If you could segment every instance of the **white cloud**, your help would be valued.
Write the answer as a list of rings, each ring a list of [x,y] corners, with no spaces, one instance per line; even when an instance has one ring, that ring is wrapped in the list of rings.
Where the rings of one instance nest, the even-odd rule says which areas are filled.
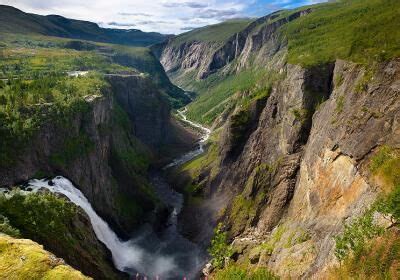
[[[0,4],[12,5],[27,12],[42,14],[56,14],[71,18],[91,21],[98,23],[103,27],[122,28],[136,28],[145,31],[155,31],[163,33],[180,33],[189,29],[220,22],[227,19],[247,16],[252,15],[262,16],[274,10],[284,8],[289,8],[301,4],[306,4],[325,1],[326,0],[272,0],[268,1],[262,0],[174,0],[170,1],[166,0],[54,0],[0,0]]]
[[[45,1],[41,0],[0,0],[0,4],[12,5],[27,12],[42,14],[58,14],[66,17],[97,22],[103,27],[124,28],[136,28],[145,31],[155,31],[165,33],[181,33],[183,28],[189,25],[192,27],[199,27],[208,24],[214,24],[226,19],[245,16],[244,12],[248,5],[245,1],[235,0],[176,0],[172,1],[160,0],[116,0],[112,1],[106,0],[49,0]]]

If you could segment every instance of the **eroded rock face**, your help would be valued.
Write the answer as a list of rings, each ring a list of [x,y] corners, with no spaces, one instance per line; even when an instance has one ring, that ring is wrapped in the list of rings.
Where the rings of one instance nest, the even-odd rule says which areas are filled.
[[[304,276],[322,272],[328,264],[335,261],[332,253],[334,242],[332,237],[339,232],[347,219],[356,217],[373,202],[377,192],[377,187],[369,178],[369,172],[368,168],[369,158],[377,147],[384,144],[396,147],[400,144],[399,133],[400,103],[399,105],[400,90],[398,83],[400,72],[400,60],[394,60],[376,67],[373,77],[368,81],[364,80],[365,71],[370,71],[354,64],[342,61],[336,61],[333,81],[334,89],[330,98],[324,103],[320,107],[313,117],[313,124],[308,142],[301,163],[294,195],[287,213],[287,217],[282,221],[286,224],[297,224],[311,233],[313,245],[316,251],[315,257],[310,265],[306,265],[307,271]],[[283,273],[278,264],[274,265],[274,269]],[[359,83],[365,83],[362,88]]]

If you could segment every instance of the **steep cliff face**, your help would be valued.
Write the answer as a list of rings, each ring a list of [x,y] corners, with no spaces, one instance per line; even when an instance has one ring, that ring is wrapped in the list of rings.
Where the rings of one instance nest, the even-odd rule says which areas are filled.
[[[133,124],[133,132],[135,136],[149,147],[154,156],[162,161],[167,160],[174,156],[190,149],[194,144],[195,140],[193,136],[176,123],[170,115],[170,107],[167,100],[160,90],[149,78],[145,78],[141,76],[132,76],[126,77],[117,75],[108,77],[117,102],[128,115],[130,120]]]
[[[345,222],[361,214],[375,199],[380,190],[378,183],[371,179],[369,166],[370,158],[381,145],[399,147],[400,90],[399,86],[400,64],[399,59],[367,67],[340,60],[328,65],[311,69],[290,65],[284,65],[285,78],[275,84],[258,117],[251,117],[243,124],[246,128],[242,145],[233,145],[237,140],[232,132],[237,126],[235,122],[242,110],[236,110],[228,119],[220,139],[220,162],[218,175],[212,175],[205,170],[196,180],[201,181],[206,200],[220,203],[214,211],[214,221],[223,221],[237,251],[235,257],[238,262],[245,262],[249,259],[254,265],[267,266],[280,275],[287,277],[308,277],[321,274],[336,261],[333,253],[335,236],[341,231]],[[189,227],[195,239],[201,240],[204,231],[193,232],[194,227]]]

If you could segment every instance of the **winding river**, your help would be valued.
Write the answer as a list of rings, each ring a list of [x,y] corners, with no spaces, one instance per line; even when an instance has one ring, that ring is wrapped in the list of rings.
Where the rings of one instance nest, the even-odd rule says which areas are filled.
[[[84,194],[78,189],[66,178],[58,176],[50,180],[44,179],[34,179],[29,182],[29,186],[34,193],[43,187],[54,193],[60,193],[66,196],[75,204],[81,207],[89,217],[94,231],[98,239],[111,251],[115,268],[133,275],[139,274],[154,277],[159,276],[163,279],[174,279],[186,277],[190,279],[195,278],[204,264],[207,256],[204,250],[181,235],[178,230],[178,217],[183,205],[183,196],[171,187],[157,171],[150,175],[155,190],[162,201],[173,209],[169,217],[167,226],[161,233],[157,233],[147,224],[138,229],[129,241],[122,241],[105,221],[97,214]],[[184,108],[177,113],[184,122],[201,130],[203,134],[196,149],[185,154],[168,164],[164,169],[170,168],[184,163],[204,152],[204,146],[212,131],[187,119],[185,114],[188,109]]]
[[[181,119],[184,122],[195,128],[199,129],[202,133],[202,135],[198,144],[197,148],[177,158],[163,168],[164,170],[169,168],[183,164],[189,161],[204,152],[204,147],[211,134],[211,130],[205,127],[198,123],[193,122],[187,119],[187,117],[185,113],[187,112],[187,108],[185,107],[184,109],[180,110],[177,111],[178,115]]]

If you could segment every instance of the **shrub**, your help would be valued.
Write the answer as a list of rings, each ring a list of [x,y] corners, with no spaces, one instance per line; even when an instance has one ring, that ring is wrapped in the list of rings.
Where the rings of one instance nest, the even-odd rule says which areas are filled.
[[[228,243],[227,237],[227,233],[222,230],[223,226],[220,222],[214,231],[214,236],[211,241],[211,245],[208,251],[212,258],[211,262],[212,262],[213,266],[217,268],[221,268],[223,267],[225,263],[225,259],[230,257],[231,256],[233,252],[232,248]]]
[[[47,239],[62,240],[65,242],[70,238],[65,234],[69,231],[68,227],[77,212],[76,206],[62,198],[57,197],[53,194],[44,194],[34,193],[27,195],[23,195],[17,192],[8,199],[4,195],[0,195],[0,213],[9,218],[13,227],[18,228],[22,235],[31,238],[40,242],[46,241]]]
[[[224,269],[216,271],[214,278],[216,280],[275,280],[280,279],[271,272],[265,268],[250,269],[243,266],[234,265],[230,265]]]
[[[16,229],[10,225],[8,218],[0,214],[0,232],[7,234],[14,237],[19,237],[20,235],[20,233],[18,229]]]
[[[363,251],[366,242],[372,238],[380,235],[384,232],[383,228],[375,224],[373,218],[373,211],[374,210],[370,209],[362,216],[356,219],[350,224],[345,225],[343,233],[335,238],[336,244],[335,255],[341,262],[353,252],[356,255]]]
[[[397,232],[387,231],[384,234],[371,240],[367,241],[365,245],[360,250],[357,255],[353,255],[345,259],[340,266],[336,267],[331,270],[332,277],[327,279],[399,279],[400,274],[400,270],[398,270],[398,261],[400,258],[400,237]]]
[[[374,175],[381,176],[384,181],[384,183],[388,185],[389,189],[391,189],[396,185],[400,183],[400,151],[388,146],[381,146],[378,151],[372,158],[370,164],[370,170]]]

